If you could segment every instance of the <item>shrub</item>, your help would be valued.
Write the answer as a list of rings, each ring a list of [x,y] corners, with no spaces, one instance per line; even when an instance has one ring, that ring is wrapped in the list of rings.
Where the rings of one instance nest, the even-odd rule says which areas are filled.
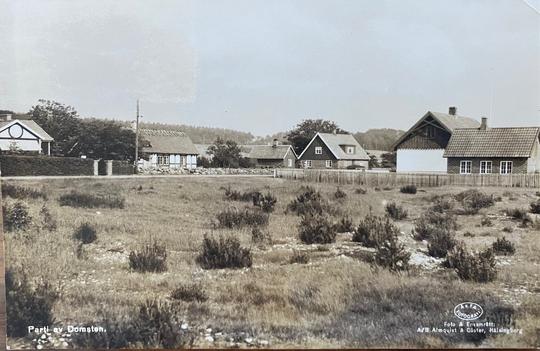
[[[377,250],[375,256],[375,263],[390,270],[391,271],[395,272],[403,270],[408,270],[408,265],[410,257],[410,253],[407,252],[403,244],[399,244],[397,234],[392,234],[385,240],[381,244],[377,246]]]
[[[406,218],[408,214],[407,212],[402,206],[398,205],[394,202],[390,202],[386,204],[385,208],[386,212],[392,219],[397,220],[401,220]]]
[[[4,227],[7,231],[22,230],[27,229],[32,222],[32,217],[29,215],[28,208],[23,202],[18,201],[11,206],[7,207],[3,206],[2,209],[3,211]]]
[[[503,236],[502,239],[498,238],[494,243],[493,241],[492,247],[495,254],[509,255],[513,255],[515,252],[515,246],[512,242],[508,240]]]
[[[506,209],[505,212],[507,216],[511,217],[516,220],[523,220],[528,218],[528,214],[526,210],[524,209],[515,208],[513,209]]]
[[[308,215],[303,216],[300,224],[299,231],[299,237],[301,241],[307,244],[324,244],[331,243],[335,242],[336,234],[336,229],[334,225],[330,222],[326,216],[320,215]]]
[[[355,229],[354,228],[352,220],[348,217],[342,217],[339,222],[335,225],[335,228],[336,232],[341,233],[351,232]]]
[[[42,227],[49,231],[55,231],[57,228],[57,224],[56,220],[52,215],[49,210],[46,204],[44,204],[41,209],[40,211],[40,215],[42,219]]]
[[[337,199],[343,199],[347,197],[347,194],[338,187],[335,193],[334,192],[334,197]]]
[[[131,251],[129,255],[129,263],[130,269],[139,272],[163,272],[167,270],[166,260],[167,258],[166,245],[160,245],[157,241],[153,241],[146,244],[139,250]]]
[[[492,195],[488,195],[475,189],[471,189],[459,193],[455,195],[456,200],[461,202],[463,209],[463,214],[476,214],[480,209],[492,206],[494,205],[494,200]]]
[[[28,199],[26,198],[36,199],[41,198],[45,200],[47,199],[47,194],[42,191],[30,188],[13,185],[4,183],[1,187],[3,197],[8,196],[14,199]]]
[[[89,244],[93,242],[97,239],[96,231],[95,229],[91,224],[87,223],[82,223],[77,229],[74,233],[72,238],[79,241],[83,244]]]
[[[454,268],[461,280],[469,280],[483,283],[493,281],[497,275],[497,271],[495,265],[495,257],[492,249],[490,248],[475,255],[468,252],[463,244],[461,243],[452,250],[448,252],[447,257],[446,265],[451,268]]]
[[[472,233],[468,231],[464,233],[463,236],[466,237],[475,237],[475,234]]]
[[[505,228],[504,226],[502,230],[503,232],[512,233],[513,231],[513,227],[509,226],[505,226]]]
[[[73,342],[78,348],[95,349],[111,349],[144,347],[145,348],[163,348],[172,349],[189,347],[193,345],[194,335],[189,331],[181,329],[181,321],[175,305],[157,300],[148,300],[124,315],[111,315],[105,311],[106,316],[99,324],[103,326],[106,331],[105,333],[74,333]]]
[[[456,219],[454,215],[450,213],[442,213],[431,211],[427,211],[415,221],[415,226],[413,230],[415,239],[422,240],[429,239],[433,232],[439,229],[450,231],[456,230],[458,228]]]
[[[483,216],[481,220],[481,226],[486,226],[491,227],[493,224],[490,218],[486,216]]]
[[[317,214],[322,214],[323,212],[324,202],[320,193],[311,187],[305,187],[304,191],[294,200],[287,205],[287,210],[295,213],[298,215],[303,215],[316,213]]]
[[[252,202],[253,200],[253,205],[260,208],[263,212],[273,212],[274,208],[275,205],[277,201],[276,197],[269,193],[268,193],[264,195],[260,193],[257,192],[257,193],[253,195]]]
[[[125,206],[125,198],[115,195],[95,195],[73,191],[68,194],[61,195],[58,200],[61,206],[65,206],[85,208],[118,208],[123,209]]]
[[[25,274],[16,274],[11,269],[7,269],[5,279],[6,294],[7,330],[7,335],[11,337],[23,337],[27,335],[28,331],[28,326],[43,326],[52,325],[54,321],[52,310],[54,304],[58,298],[58,294],[52,290],[49,284],[43,284],[39,285],[35,288],[31,287]]]
[[[208,300],[208,296],[202,285],[200,283],[198,284],[190,283],[192,284],[180,284],[173,290],[171,294],[171,298],[175,300],[179,300],[189,302],[195,301],[200,302],[204,302]]]
[[[405,185],[400,188],[400,192],[402,193],[411,194],[416,194],[417,192],[417,187],[414,185]]]
[[[431,234],[428,245],[428,252],[430,256],[442,258],[446,256],[448,252],[455,247],[456,243],[453,232],[443,229],[436,228]]]
[[[362,220],[354,232],[352,240],[355,242],[359,242],[368,247],[377,247],[382,245],[386,241],[391,240],[392,236],[399,234],[399,229],[392,223],[388,217],[380,217],[373,215],[370,213]]]
[[[217,218],[219,227],[231,228],[239,228],[243,227],[247,225],[258,226],[267,225],[269,218],[268,214],[261,211],[255,211],[247,209],[241,210],[234,208],[227,208],[227,209],[218,213]]]
[[[271,235],[267,232],[263,232],[259,227],[253,227],[251,232],[252,242],[256,244],[270,244],[272,241]]]
[[[355,188],[355,193],[358,194],[366,194],[367,192],[367,190],[363,188],[357,188],[356,190]]]
[[[196,260],[203,269],[212,269],[235,268],[252,267],[252,255],[250,249],[241,247],[239,239],[235,237],[225,237],[221,236],[217,239],[205,235],[203,241],[200,253]]]
[[[298,251],[294,251],[292,256],[291,257],[289,262],[292,264],[296,263],[301,264],[305,264],[309,263],[310,259],[309,255],[305,252]]]
[[[530,212],[536,214],[540,214],[540,199],[533,202],[531,202],[530,205]]]
[[[449,199],[442,198],[438,198],[434,201],[436,202],[431,206],[431,210],[435,212],[442,213],[446,213],[452,210],[454,205]]]

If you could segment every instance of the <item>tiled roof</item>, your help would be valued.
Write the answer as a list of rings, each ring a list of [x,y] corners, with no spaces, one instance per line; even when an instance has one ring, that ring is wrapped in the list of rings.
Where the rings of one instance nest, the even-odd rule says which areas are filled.
[[[271,145],[254,145],[251,149],[248,157],[256,159],[284,159],[288,151],[293,149],[290,145],[279,145],[275,146]]]
[[[42,141],[50,142],[55,140],[33,120],[23,120],[15,119],[17,120],[1,121],[0,122],[0,130],[2,130],[4,126],[6,126],[14,122],[15,121],[20,124],[27,127],[29,129],[34,132],[38,134]]]
[[[480,124],[478,121],[468,117],[437,112],[430,112],[433,116],[437,119],[447,128],[451,131],[458,128],[476,128],[480,126]]]
[[[473,129],[458,129],[454,130],[443,157],[530,157],[535,142],[539,137],[540,127],[515,127],[513,128],[489,128],[485,130]]]
[[[176,131],[164,130],[142,129],[140,131],[141,136],[149,143],[143,146],[142,151],[149,153],[158,153],[199,155],[199,153],[197,149],[190,139],[185,133]]]
[[[317,133],[323,141],[336,157],[337,159],[352,160],[369,160],[369,157],[365,150],[361,147],[357,140],[350,134]],[[347,154],[342,148],[343,145],[355,146],[355,154]]]

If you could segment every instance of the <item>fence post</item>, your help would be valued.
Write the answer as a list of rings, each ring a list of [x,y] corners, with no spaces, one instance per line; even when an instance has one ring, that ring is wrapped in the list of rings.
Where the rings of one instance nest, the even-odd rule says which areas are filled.
[[[107,160],[106,163],[107,167],[106,168],[107,176],[109,176],[113,175],[113,161],[111,160]]]

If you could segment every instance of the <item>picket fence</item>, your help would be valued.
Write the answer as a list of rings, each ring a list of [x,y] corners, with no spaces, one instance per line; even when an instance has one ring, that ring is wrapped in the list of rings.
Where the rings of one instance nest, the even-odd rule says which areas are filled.
[[[313,182],[343,184],[355,184],[376,187],[394,187],[412,184],[421,187],[460,186],[486,187],[490,186],[497,187],[509,187],[540,188],[540,174],[511,174],[507,175],[493,174],[476,174],[464,175],[456,174],[414,173],[374,172],[359,170],[293,169],[275,169],[273,177]]]

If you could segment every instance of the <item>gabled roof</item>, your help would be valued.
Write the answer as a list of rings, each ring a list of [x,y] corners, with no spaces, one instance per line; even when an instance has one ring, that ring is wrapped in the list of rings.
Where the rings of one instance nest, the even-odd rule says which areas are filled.
[[[140,134],[148,143],[147,145],[143,145],[142,150],[148,153],[158,153],[177,154],[198,155],[199,153],[197,149],[190,139],[185,133],[177,131],[145,129],[141,129]]]
[[[441,126],[451,134],[455,129],[460,128],[477,128],[481,125],[479,122],[469,117],[463,116],[446,114],[446,113],[428,111],[423,117],[419,120],[405,133],[392,145],[392,150],[394,150],[419,126],[429,117],[431,117],[435,120],[438,121]]]
[[[275,145],[277,146],[269,145],[253,145],[248,157],[256,159],[284,159],[288,152],[291,151],[295,157],[297,157],[291,145]]]
[[[50,142],[54,141],[54,139],[38,125],[35,121],[31,120],[22,120],[16,119],[14,120],[4,121],[0,121],[0,131],[4,130],[14,124],[19,124],[21,125],[33,133],[43,141]]]
[[[490,128],[482,130],[476,128],[462,129],[456,129],[452,135],[444,153],[443,157],[530,157],[535,143],[538,139],[540,131],[540,127],[514,127],[510,128]]]
[[[361,147],[357,140],[350,134],[317,133],[312,139],[303,151],[297,158],[301,158],[306,151],[314,140],[319,137],[337,159],[350,160],[368,160],[370,159],[368,155],[365,150]],[[348,154],[343,150],[341,146],[355,146],[355,154]]]
[[[530,157],[535,143],[539,139],[540,127],[515,127],[511,128],[489,128],[485,130],[475,129],[456,129],[450,138],[449,143],[443,156],[450,157]]]

